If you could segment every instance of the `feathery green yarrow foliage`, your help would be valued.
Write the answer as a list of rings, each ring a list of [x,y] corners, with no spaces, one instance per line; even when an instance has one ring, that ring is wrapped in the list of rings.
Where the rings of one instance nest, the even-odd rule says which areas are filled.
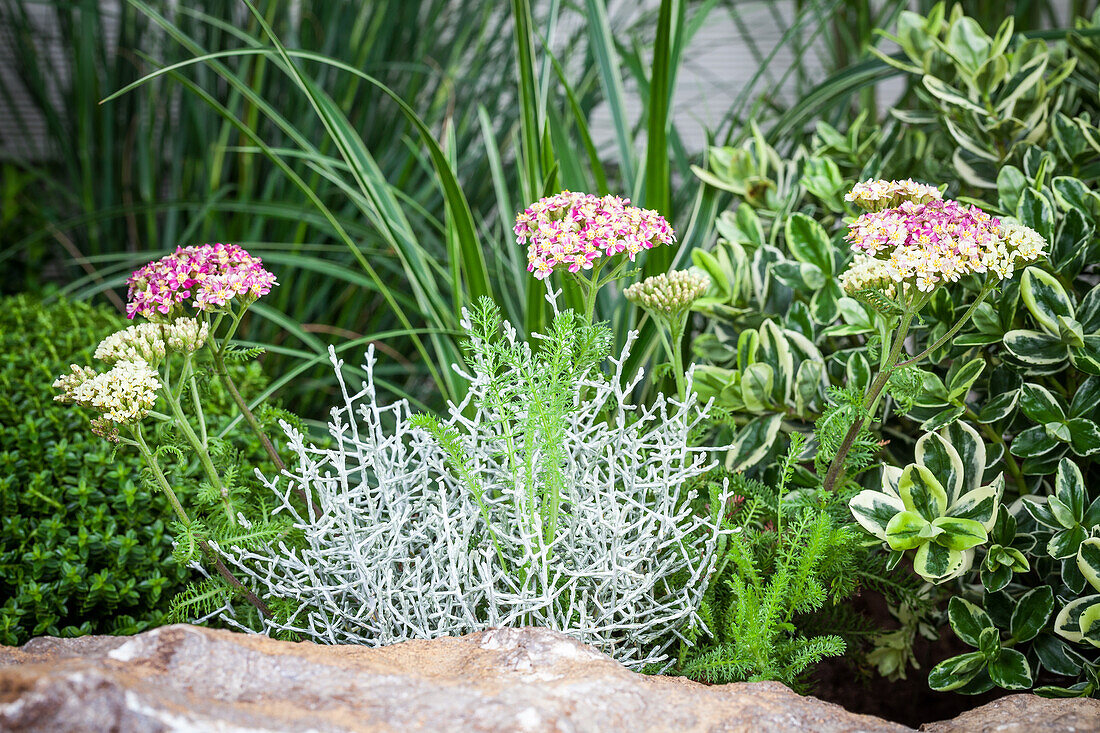
[[[731,486],[736,495],[733,505],[724,505],[718,495],[710,498],[730,534],[722,539],[715,579],[705,595],[699,613],[704,626],[697,628],[690,644],[683,644],[677,673],[711,683],[775,680],[800,688],[809,670],[820,660],[844,654],[846,642],[839,634],[806,635],[801,628],[804,618],[828,605],[833,605],[854,592],[859,539],[851,527],[835,519],[826,511],[790,505],[784,497],[804,441],[800,434],[794,435],[777,489],[734,473]]]

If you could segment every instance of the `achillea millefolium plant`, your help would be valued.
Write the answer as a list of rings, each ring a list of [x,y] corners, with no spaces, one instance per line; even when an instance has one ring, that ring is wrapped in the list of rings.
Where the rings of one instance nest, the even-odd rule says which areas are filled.
[[[96,415],[90,422],[91,430],[129,455],[138,454],[143,459],[145,484],[163,498],[174,544],[173,558],[177,564],[200,566],[207,577],[173,598],[172,619],[201,618],[224,605],[240,602],[251,617],[267,617],[275,613],[223,565],[217,549],[219,543],[244,546],[277,537],[287,540],[293,532],[283,520],[269,517],[263,498],[255,493],[252,474],[257,462],[268,462],[277,469],[284,467],[280,455],[237,385],[242,370],[229,364],[255,357],[263,350],[237,350],[231,343],[250,305],[276,285],[275,277],[258,259],[234,244],[216,244],[184,247],[135,271],[129,279],[127,315],[147,319],[103,337],[91,356],[106,368],[74,364],[54,381],[55,400],[73,404]],[[243,441],[233,442],[215,408],[228,402],[248,428]],[[187,472],[192,460],[198,464],[197,486],[191,497],[181,497],[173,472]],[[230,399],[211,400],[215,390],[225,393]]]

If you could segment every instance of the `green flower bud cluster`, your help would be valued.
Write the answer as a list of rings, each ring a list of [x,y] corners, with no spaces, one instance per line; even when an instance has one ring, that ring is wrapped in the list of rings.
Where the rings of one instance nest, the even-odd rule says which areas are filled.
[[[652,276],[625,289],[624,294],[629,301],[657,314],[672,317],[681,315],[690,309],[691,305],[709,289],[710,281],[706,275],[697,271],[687,270]]]

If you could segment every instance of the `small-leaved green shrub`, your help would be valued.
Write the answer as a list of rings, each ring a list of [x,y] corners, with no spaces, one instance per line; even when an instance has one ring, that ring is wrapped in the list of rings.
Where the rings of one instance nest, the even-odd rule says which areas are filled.
[[[182,587],[190,572],[173,561],[171,540],[160,497],[145,487],[138,456],[116,455],[111,445],[91,433],[84,414],[53,401],[52,380],[73,361],[87,361],[99,340],[124,326],[126,320],[107,308],[63,301],[47,305],[24,295],[4,299],[0,311],[0,601],[0,644],[20,644],[42,634],[69,636],[94,633],[129,634],[163,623],[171,599]],[[194,491],[193,483],[178,487],[184,498]]]

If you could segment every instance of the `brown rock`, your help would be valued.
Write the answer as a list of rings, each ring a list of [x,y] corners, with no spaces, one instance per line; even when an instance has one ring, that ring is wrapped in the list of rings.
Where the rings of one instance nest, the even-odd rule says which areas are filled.
[[[1049,699],[1027,694],[1018,694],[1002,698],[960,715],[952,720],[927,725],[922,728],[930,733],[1031,733],[1035,731],[1078,731],[1082,733],[1100,731],[1100,700],[1090,699],[1077,699],[1069,700]]]
[[[682,679],[636,675],[605,656],[558,633],[540,629],[492,630],[462,637],[410,642],[380,649],[281,642],[262,637],[181,625],[166,627],[129,638],[36,639],[20,649],[0,648],[0,731],[122,731],[560,731],[564,732],[663,731],[903,731],[908,729],[873,717],[850,714],[838,706],[797,695],[778,683],[748,683],[708,687]],[[931,729],[937,731],[987,730],[994,720],[1027,726],[1000,730],[1096,730],[1096,701],[1042,701],[1031,696],[1014,696]]]

